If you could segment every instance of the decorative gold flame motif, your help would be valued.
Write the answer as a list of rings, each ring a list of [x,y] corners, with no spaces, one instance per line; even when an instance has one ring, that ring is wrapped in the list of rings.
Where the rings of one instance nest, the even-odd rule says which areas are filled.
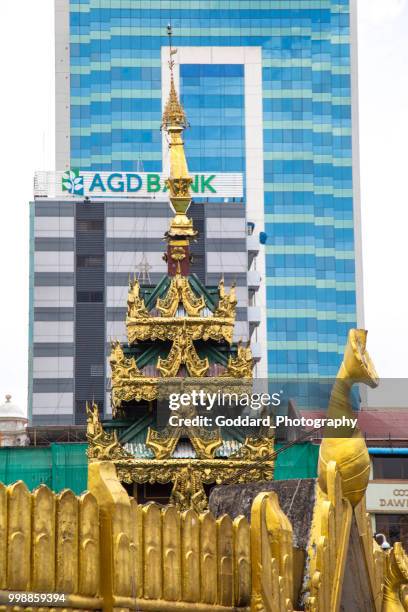
[[[174,317],[178,308],[180,303],[182,303],[185,310],[188,315],[194,317],[198,317],[205,306],[205,301],[203,296],[198,297],[194,293],[191,288],[187,278],[177,274],[172,280],[167,293],[165,297],[157,300],[156,308],[163,317]]]
[[[139,295],[140,288],[137,280],[130,284],[128,299],[128,312],[126,320],[128,344],[133,345],[140,341],[175,340],[180,333],[180,329],[194,341],[199,340],[213,340],[220,342],[225,340],[228,344],[232,343],[236,314],[237,299],[234,286],[232,286],[230,292],[226,294],[223,280],[219,286],[219,302],[213,313],[201,314],[206,306],[204,297],[196,295],[192,288],[189,278],[176,273],[172,279],[168,288],[163,297],[157,299],[155,309],[160,316],[155,316],[147,311],[144,301]],[[176,316],[180,306],[185,310],[183,315]],[[251,349],[247,347],[247,355]]]
[[[200,359],[195,348],[192,340],[186,334],[186,326],[180,329],[179,335],[175,338],[170,351],[166,359],[159,358],[157,364],[157,368],[164,377],[176,377],[182,364],[186,365],[190,376],[199,378],[205,376],[210,364],[208,358]]]

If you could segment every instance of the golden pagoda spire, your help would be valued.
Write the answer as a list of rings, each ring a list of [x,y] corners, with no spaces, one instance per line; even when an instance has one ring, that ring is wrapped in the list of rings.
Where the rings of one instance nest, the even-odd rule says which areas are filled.
[[[189,125],[183,108],[179,100],[174,83],[174,75],[173,70],[175,63],[173,56],[177,53],[177,49],[173,48],[171,43],[172,31],[171,25],[167,25],[167,30],[169,38],[169,59],[168,63],[170,70],[170,90],[168,99],[164,111],[162,119],[162,126],[166,131],[173,126],[178,126],[184,129]]]
[[[175,87],[173,70],[175,63],[173,56],[177,53],[177,49],[173,48],[171,43],[172,31],[171,25],[167,25],[167,31],[169,38],[169,46],[170,90],[168,99],[166,103],[162,119],[162,127],[168,135],[168,140],[170,155],[170,175],[165,184],[169,191],[171,204],[174,214],[167,236],[169,245],[167,256],[169,274],[174,274],[181,271],[184,275],[188,274],[189,251],[188,253],[189,239],[198,233],[194,230],[192,220],[187,218],[186,214],[191,202],[190,186],[193,181],[189,174],[184,148],[184,142],[182,136],[183,131],[188,124],[184,110],[181,104]]]

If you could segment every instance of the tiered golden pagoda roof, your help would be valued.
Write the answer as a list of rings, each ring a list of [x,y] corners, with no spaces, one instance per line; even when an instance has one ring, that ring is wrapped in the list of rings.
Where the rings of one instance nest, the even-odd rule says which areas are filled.
[[[175,214],[166,233],[168,274],[152,293],[144,290],[136,279],[130,282],[127,304],[126,326],[128,343],[122,346],[119,342],[113,343],[111,352],[113,421],[107,424],[112,433],[104,437],[96,423],[99,419],[96,405],[88,408],[91,427],[89,457],[93,460],[105,458],[114,460],[120,477],[123,481],[141,483],[146,482],[173,483],[172,501],[184,509],[191,506],[203,510],[208,502],[202,485],[222,482],[233,477],[236,468],[242,469],[261,456],[266,457],[266,461],[251,471],[251,479],[272,478],[274,438],[272,427],[256,436],[241,434],[241,440],[236,439],[236,432],[226,441],[218,428],[190,427],[165,427],[157,430],[153,416],[158,402],[168,398],[171,392],[188,392],[201,389],[241,394],[251,392],[254,360],[249,345],[233,344],[237,299],[234,285],[226,291],[223,277],[218,284],[218,296],[210,295],[199,279],[190,273],[190,242],[197,234],[187,214],[191,201],[190,187],[192,180],[188,171],[182,135],[187,120],[175,89],[173,71],[175,50],[170,47],[170,92],[163,116],[162,127],[167,132],[170,154],[170,173],[167,184],[171,206]],[[143,456],[132,455],[130,444],[136,426],[138,443],[145,449]],[[175,457],[175,453],[182,440],[187,441],[191,450],[188,458]],[[124,433],[117,435],[115,423],[131,418],[136,422]],[[97,431],[100,444],[96,444],[92,432]],[[122,444],[122,438],[130,442]],[[241,476],[242,483],[248,477]]]
[[[214,312],[209,311],[203,296],[198,296],[193,292],[188,278],[177,273],[172,279],[164,298],[157,298],[153,312],[149,312],[140,293],[140,287],[137,280],[131,281],[128,298],[128,310],[126,320],[127,333],[129,346],[142,342],[171,341],[172,345],[166,358],[158,357],[156,364],[156,376],[145,376],[137,366],[134,357],[126,357],[119,342],[113,344],[110,360],[112,371],[112,402],[114,409],[119,408],[122,401],[143,400],[151,401],[157,398],[161,378],[169,379],[178,376],[181,366],[186,366],[189,378],[187,386],[197,386],[196,378],[214,378],[208,374],[210,365],[208,358],[200,359],[193,342],[197,340],[223,342],[231,345],[235,321],[237,300],[234,287],[226,294],[223,279],[219,285],[219,300]],[[230,356],[223,372],[218,375],[223,378],[244,379],[252,379],[253,360],[250,348],[239,343],[236,356]],[[203,382],[209,384],[209,380],[200,382],[201,387]],[[230,381],[236,386],[238,381]],[[223,380],[224,386],[227,381]]]
[[[229,294],[225,293],[223,279],[219,285],[219,299],[218,306],[212,314],[209,310],[203,296],[198,296],[193,292],[188,278],[177,273],[172,279],[168,290],[164,298],[157,298],[153,314],[149,313],[143,300],[140,296],[140,287],[137,279],[131,283],[128,298],[128,310],[126,322],[128,341],[130,345],[138,341],[155,340],[173,340],[180,335],[180,329],[185,330],[185,334],[193,340],[206,340],[211,339],[217,341],[225,340],[231,345],[235,321],[237,300],[233,286]]]

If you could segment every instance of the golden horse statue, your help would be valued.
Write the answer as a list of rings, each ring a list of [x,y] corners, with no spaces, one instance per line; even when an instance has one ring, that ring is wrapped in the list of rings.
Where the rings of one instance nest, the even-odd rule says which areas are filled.
[[[326,426],[323,440],[320,448],[318,473],[320,488],[327,493],[327,464],[331,461],[335,461],[341,473],[343,485],[343,493],[353,506],[357,505],[365,493],[369,478],[370,462],[368,451],[364,440],[357,425],[353,430],[347,427],[335,430]],[[351,389],[354,383],[362,383],[374,388],[378,386],[379,380],[373,363],[366,349],[367,331],[362,329],[350,329],[343,360],[338,372],[331,394],[327,416],[329,419],[354,418],[350,397]]]

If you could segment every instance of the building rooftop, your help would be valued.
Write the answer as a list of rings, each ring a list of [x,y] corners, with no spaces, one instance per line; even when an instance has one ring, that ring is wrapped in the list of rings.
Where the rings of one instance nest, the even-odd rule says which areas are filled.
[[[0,420],[4,418],[11,419],[23,419],[27,420],[27,415],[25,411],[21,407],[17,405],[12,402],[12,397],[9,393],[5,397],[5,402],[0,405]]]
[[[364,408],[355,414],[358,419],[358,425],[369,446],[378,444],[380,441],[382,446],[393,445],[398,441],[398,443],[408,446],[408,408],[388,408],[374,408],[376,409]],[[300,411],[301,416],[313,419],[321,418],[328,415],[322,411]],[[321,437],[320,431],[315,437]]]

